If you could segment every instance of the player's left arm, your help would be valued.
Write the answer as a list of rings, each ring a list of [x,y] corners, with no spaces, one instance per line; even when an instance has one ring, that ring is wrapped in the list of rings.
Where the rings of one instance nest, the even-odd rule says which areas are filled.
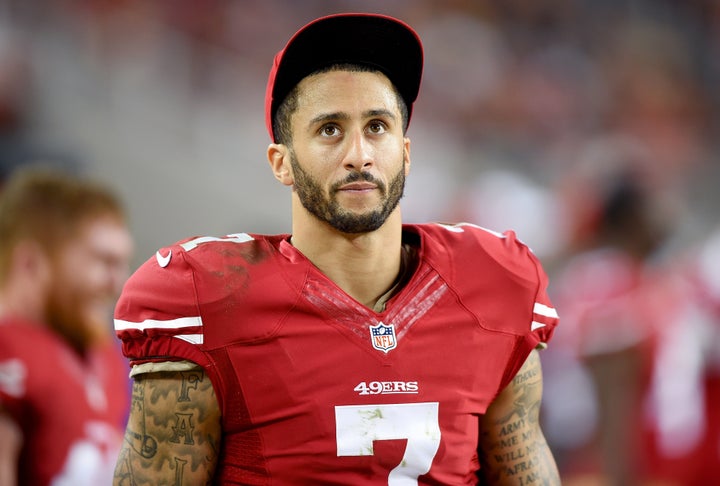
[[[561,484],[556,463],[542,432],[539,422],[539,416],[543,384],[541,366],[538,351],[533,350],[510,384],[501,392],[481,418],[479,444],[478,452],[486,485],[540,485],[553,486]]]

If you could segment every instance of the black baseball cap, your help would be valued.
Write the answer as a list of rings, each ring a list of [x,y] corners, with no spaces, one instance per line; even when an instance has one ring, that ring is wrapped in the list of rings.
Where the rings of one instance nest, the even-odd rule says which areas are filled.
[[[344,13],[322,17],[311,22],[296,32],[286,45],[276,56],[269,76],[265,99],[266,125],[272,141],[277,141],[272,126],[273,118],[279,106],[290,92],[303,78],[316,71],[333,64],[346,63],[366,65],[377,69],[388,77],[405,101],[410,116],[420,88],[423,65],[423,48],[418,34],[406,23],[395,18],[379,14],[361,13]]]

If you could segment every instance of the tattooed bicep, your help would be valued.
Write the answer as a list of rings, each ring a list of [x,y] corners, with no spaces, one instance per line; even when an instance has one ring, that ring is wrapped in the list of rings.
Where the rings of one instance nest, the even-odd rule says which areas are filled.
[[[514,405],[513,410],[517,413],[526,415],[530,420],[537,421],[539,416],[539,411],[542,395],[542,375],[540,359],[538,351],[533,350],[530,354],[521,368],[513,379],[510,386],[513,392],[513,401]]]
[[[115,471],[115,485],[150,484],[166,485],[205,484],[212,476],[216,464],[221,432],[219,406],[210,380],[201,369],[196,370],[159,372],[143,374],[136,377],[133,383],[130,413],[123,446]]]

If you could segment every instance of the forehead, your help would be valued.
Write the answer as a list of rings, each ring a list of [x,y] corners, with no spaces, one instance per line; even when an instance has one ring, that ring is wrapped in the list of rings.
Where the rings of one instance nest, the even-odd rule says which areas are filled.
[[[92,218],[84,222],[78,230],[74,239],[70,241],[68,246],[74,246],[80,251],[89,251],[99,254],[113,254],[124,257],[132,252],[133,242],[128,228],[124,223],[112,217],[102,217],[98,218]]]
[[[356,110],[363,111],[378,109],[390,110],[399,112],[399,108],[396,91],[390,80],[382,73],[375,71],[361,71],[341,69],[317,73],[304,78],[298,85],[298,110],[310,114],[327,111],[334,112],[352,113]]]

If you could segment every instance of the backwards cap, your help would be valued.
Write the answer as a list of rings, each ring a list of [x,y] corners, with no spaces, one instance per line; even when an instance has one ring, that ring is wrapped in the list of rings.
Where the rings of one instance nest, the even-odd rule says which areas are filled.
[[[347,13],[327,16],[313,21],[301,28],[275,57],[267,85],[265,101],[266,125],[272,141],[276,141],[272,121],[279,106],[298,83],[309,74],[328,66],[340,63],[360,64],[375,68],[387,76],[403,98],[408,108],[408,115],[412,114],[412,106],[417,97],[421,81],[423,64],[423,49],[418,35],[409,25],[397,19],[385,15],[364,13]]]

